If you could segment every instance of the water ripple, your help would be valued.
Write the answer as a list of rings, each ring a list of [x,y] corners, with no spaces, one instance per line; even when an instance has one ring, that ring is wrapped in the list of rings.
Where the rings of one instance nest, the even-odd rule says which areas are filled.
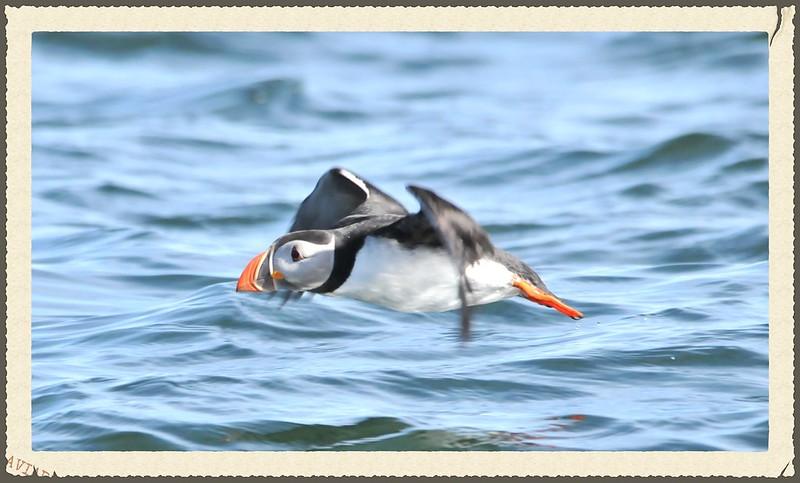
[[[765,33],[102,33],[36,32],[32,43],[32,443],[35,451],[467,450],[520,451],[584,450],[761,451],[767,449],[768,425],[768,53]],[[357,171],[415,211],[417,204],[404,185],[423,184],[463,207],[490,232],[493,242],[532,265],[555,293],[587,316],[578,322],[519,297],[474,309],[473,341],[460,343],[458,313],[400,313],[351,300],[316,296],[281,305],[281,298],[234,292],[243,265],[287,230],[295,210],[323,171],[336,164]]]

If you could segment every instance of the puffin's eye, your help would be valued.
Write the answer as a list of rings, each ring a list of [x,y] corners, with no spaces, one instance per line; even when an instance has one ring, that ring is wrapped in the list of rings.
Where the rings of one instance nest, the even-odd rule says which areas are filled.
[[[293,262],[297,262],[303,258],[299,252],[296,246],[293,246],[291,253],[292,258]]]

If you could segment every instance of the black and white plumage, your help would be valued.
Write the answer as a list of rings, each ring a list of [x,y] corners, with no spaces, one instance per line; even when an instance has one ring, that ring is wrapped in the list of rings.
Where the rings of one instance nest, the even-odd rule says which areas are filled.
[[[462,210],[429,190],[415,186],[406,187],[421,204],[419,213],[411,214],[397,201],[367,181],[344,169],[334,167],[320,178],[311,194],[301,203],[288,233],[275,241],[265,252],[254,257],[244,270],[237,284],[237,291],[271,292],[284,290],[293,295],[309,292],[352,298],[407,312],[443,311],[461,308],[462,337],[469,337],[469,307],[519,295],[575,318],[581,318],[582,314],[562,302],[549,291],[540,278],[530,267],[509,253],[495,247],[484,229]]]

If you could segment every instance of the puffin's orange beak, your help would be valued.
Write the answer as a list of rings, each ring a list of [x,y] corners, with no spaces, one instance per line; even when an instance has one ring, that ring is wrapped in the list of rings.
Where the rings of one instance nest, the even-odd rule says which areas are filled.
[[[565,315],[577,320],[584,316],[581,312],[567,305],[553,295],[546,292],[534,286],[530,283],[524,280],[518,279],[513,282],[513,286],[519,289],[526,298],[532,301],[545,306],[553,308]]]
[[[256,283],[256,278],[258,275],[265,257],[268,252],[262,252],[254,257],[247,265],[239,278],[236,289],[237,292],[259,292],[264,290]]]

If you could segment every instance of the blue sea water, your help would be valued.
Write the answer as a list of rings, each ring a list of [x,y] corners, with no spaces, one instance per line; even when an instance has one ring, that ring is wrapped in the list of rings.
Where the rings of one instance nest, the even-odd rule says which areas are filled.
[[[768,324],[767,39],[764,33],[41,33],[33,34],[32,105],[32,352],[33,450],[767,450],[768,433]],[[416,210],[405,184],[428,186],[465,209],[487,229],[496,245],[514,253],[536,269],[554,292],[586,315],[578,322],[519,298],[475,309],[472,341],[459,343],[458,313],[405,314],[354,301],[319,296],[281,307],[275,299],[234,292],[236,280],[249,259],[286,231],[298,204],[331,166],[348,167]]]

